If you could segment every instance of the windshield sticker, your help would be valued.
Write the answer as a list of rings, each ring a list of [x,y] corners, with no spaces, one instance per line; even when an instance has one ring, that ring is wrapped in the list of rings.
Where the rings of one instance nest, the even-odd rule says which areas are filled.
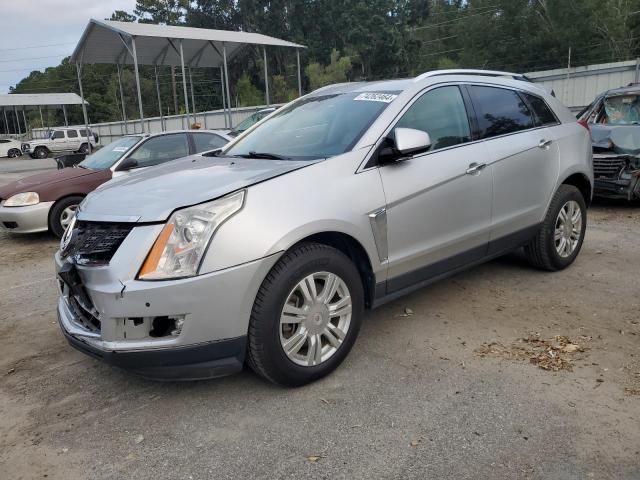
[[[126,152],[128,149],[128,147],[116,147],[111,151],[116,152]]]
[[[373,101],[378,102],[391,103],[398,96],[394,94],[376,93],[370,92],[372,93],[363,93],[354,98],[354,100],[359,101]]]

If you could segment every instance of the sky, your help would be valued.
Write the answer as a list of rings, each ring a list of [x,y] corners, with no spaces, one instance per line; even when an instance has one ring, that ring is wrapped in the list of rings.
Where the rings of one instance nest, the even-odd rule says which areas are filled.
[[[132,12],[135,6],[135,0],[0,0],[2,15],[2,29],[0,35],[0,93],[8,93],[9,89],[34,70],[41,70],[47,67],[58,65],[62,59],[72,53],[90,18],[101,19],[109,18],[114,10],[122,10]],[[70,90],[60,88],[61,92]]]

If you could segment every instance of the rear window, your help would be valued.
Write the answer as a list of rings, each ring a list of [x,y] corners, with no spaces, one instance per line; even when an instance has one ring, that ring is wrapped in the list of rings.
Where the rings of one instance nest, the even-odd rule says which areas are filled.
[[[533,110],[537,120],[536,124],[540,126],[555,125],[559,122],[550,108],[543,99],[535,95],[527,93],[523,93],[529,104]]]
[[[496,87],[470,86],[478,119],[481,138],[489,138],[533,128],[534,124],[533,115],[516,91]]]

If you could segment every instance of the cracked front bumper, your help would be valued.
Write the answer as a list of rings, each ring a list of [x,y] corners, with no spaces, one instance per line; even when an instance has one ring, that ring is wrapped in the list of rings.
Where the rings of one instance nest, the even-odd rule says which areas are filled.
[[[185,279],[161,281],[135,281],[135,274],[148,249],[141,238],[155,238],[157,226],[136,227],[115,254],[110,265],[100,267],[76,266],[85,296],[81,308],[74,293],[65,282],[59,281],[60,293],[57,311],[61,330],[71,345],[90,356],[150,378],[161,379],[197,379],[217,377],[239,371],[243,365],[249,319],[254,300],[261,283],[280,255],[275,255],[237,266]],[[154,318],[178,317],[183,320],[179,331],[155,337],[152,333]],[[57,252],[55,258],[57,274],[65,263]],[[93,323],[86,322],[87,315],[93,319]]]

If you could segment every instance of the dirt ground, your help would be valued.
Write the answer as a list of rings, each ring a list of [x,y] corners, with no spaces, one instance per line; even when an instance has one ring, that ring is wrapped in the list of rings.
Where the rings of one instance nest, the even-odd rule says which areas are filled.
[[[368,314],[356,345],[344,364],[332,376],[307,387],[290,390],[269,385],[249,371],[222,379],[190,383],[157,383],[141,379],[81,355],[66,344],[56,323],[52,256],[58,243],[46,234],[20,237],[0,233],[0,479],[253,478],[622,479],[640,479],[640,206],[599,202],[589,210],[589,225],[583,250],[572,268],[553,274],[533,270],[515,253],[419,291]],[[10,178],[0,172],[0,184]]]

